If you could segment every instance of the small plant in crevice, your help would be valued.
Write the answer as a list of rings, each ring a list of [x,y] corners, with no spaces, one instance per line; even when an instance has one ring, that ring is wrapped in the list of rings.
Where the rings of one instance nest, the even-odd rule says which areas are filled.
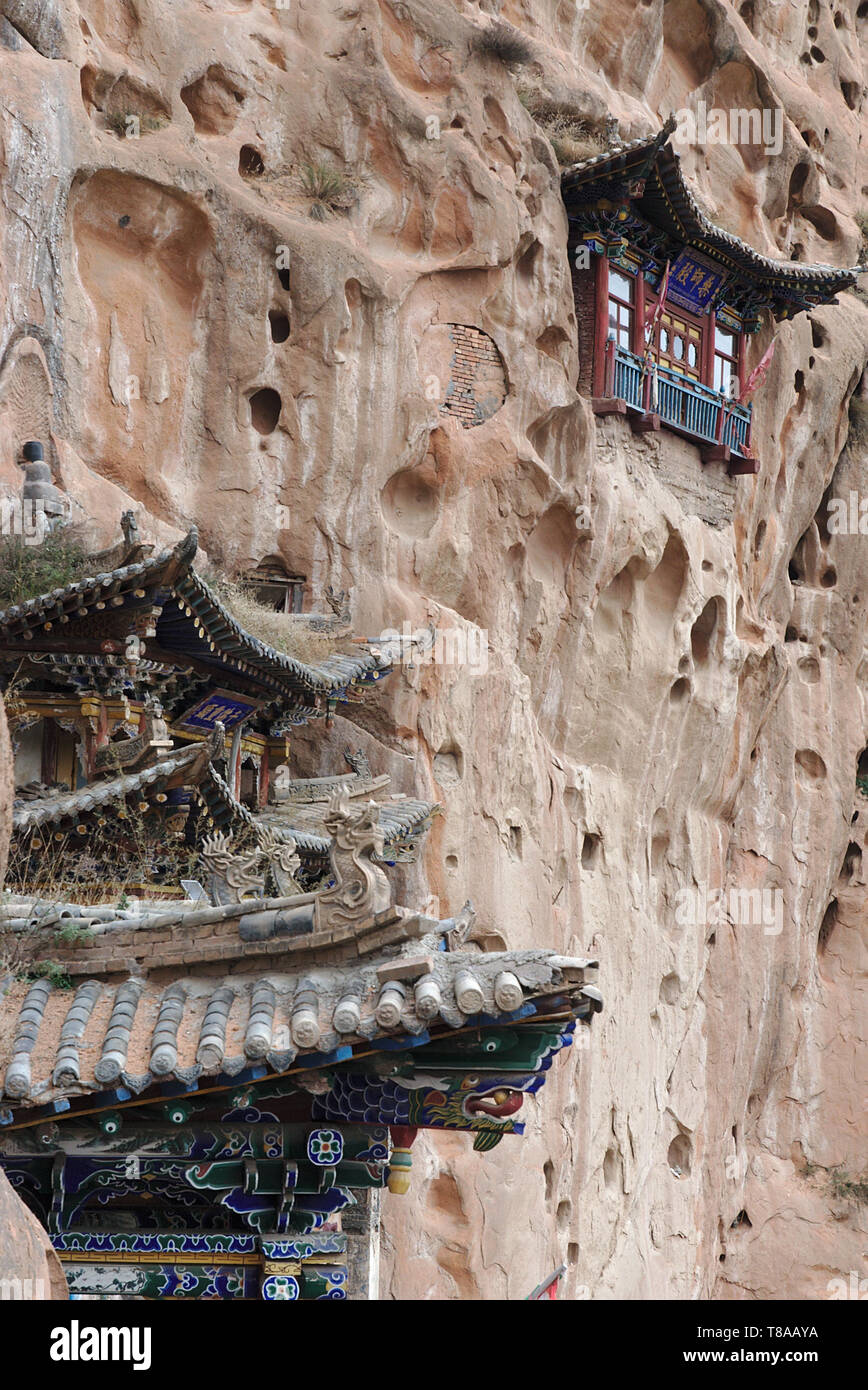
[[[494,58],[508,68],[524,66],[531,62],[534,56],[534,48],[530,41],[511,25],[501,20],[495,20],[487,25],[470,40],[470,51],[479,56]]]
[[[47,979],[54,988],[62,990],[69,990],[73,988],[72,980],[62,965],[55,961],[48,960],[31,965],[27,970],[19,973],[18,978],[29,983],[33,983],[40,979]]]
[[[70,919],[55,931],[55,937],[59,944],[66,946],[84,944],[91,941],[94,935],[93,930],[88,926],[82,924],[74,919]]]
[[[854,218],[861,234],[861,241],[858,254],[860,264],[868,261],[868,208],[864,208],[856,212]]]
[[[868,1204],[868,1171],[860,1176],[854,1176],[840,1165],[830,1169],[805,1159],[798,1169],[801,1176],[811,1178],[818,1174],[823,1174],[832,1197],[838,1201],[853,1202],[862,1205]]]
[[[861,1205],[868,1205],[868,1173],[855,1177],[839,1166],[829,1171],[829,1185],[833,1196],[839,1200],[851,1201]]]
[[[315,162],[300,166],[299,180],[303,194],[311,200],[310,216],[315,220],[324,221],[328,213],[346,216],[356,200],[356,188],[353,178],[332,165],[322,162]]]

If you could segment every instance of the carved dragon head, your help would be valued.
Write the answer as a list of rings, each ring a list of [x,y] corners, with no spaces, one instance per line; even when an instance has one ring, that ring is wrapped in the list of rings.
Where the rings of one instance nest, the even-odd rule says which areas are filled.
[[[324,819],[325,827],[340,850],[351,852],[354,856],[369,855],[382,856],[385,843],[384,831],[380,824],[380,805],[372,801],[353,805],[342,792],[338,791],[331,797]]]

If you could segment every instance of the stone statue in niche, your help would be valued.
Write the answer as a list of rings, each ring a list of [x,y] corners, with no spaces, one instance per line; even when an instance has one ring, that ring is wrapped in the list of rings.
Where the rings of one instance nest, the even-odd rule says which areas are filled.
[[[330,865],[335,884],[316,895],[316,930],[324,930],[331,926],[351,926],[362,922],[391,905],[391,889],[385,870],[374,860],[374,856],[381,856],[384,848],[384,832],[379,822],[380,806],[374,802],[355,805],[338,792],[331,799],[324,819],[326,828],[331,836]]]

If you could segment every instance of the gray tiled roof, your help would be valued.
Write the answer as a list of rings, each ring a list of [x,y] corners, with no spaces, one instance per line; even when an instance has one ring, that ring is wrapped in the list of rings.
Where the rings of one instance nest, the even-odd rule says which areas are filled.
[[[46,796],[16,803],[13,809],[13,832],[26,832],[42,825],[51,824],[76,815],[80,816],[113,802],[119,802],[157,782],[184,770],[203,758],[203,744],[195,743],[168,753],[157,762],[140,770],[89,784],[72,792],[49,792]]]
[[[369,1051],[375,1039],[419,1035],[429,1028],[463,1028],[479,1016],[505,1023],[522,1006],[547,996],[569,994],[571,1015],[588,1018],[602,1006],[599,993],[590,982],[598,962],[561,957],[550,951],[534,950],[483,954],[436,952],[409,960],[398,993],[378,972],[378,967],[395,965],[395,956],[326,969],[310,968],[303,975],[275,973],[211,978],[177,978],[168,984],[133,978],[117,986],[89,979],[73,990],[56,989],[46,980],[15,983],[0,1003],[0,1018],[12,1024],[0,1031],[0,1073],[6,1100],[38,1104],[123,1085],[137,1094],[152,1083],[176,1080],[190,1086],[202,1076],[233,1075],[258,1062],[279,1073],[297,1065],[325,1065],[321,1059],[339,1046]],[[304,1028],[299,1027],[299,1009],[304,1009]]]
[[[0,637],[11,638],[61,613],[73,615],[76,609],[132,589],[158,586],[166,573],[174,574],[168,584],[182,610],[189,607],[201,625],[205,640],[212,643],[226,658],[285,680],[296,691],[304,690],[327,696],[359,681],[374,679],[391,669],[382,657],[361,643],[357,653],[335,653],[309,664],[280,652],[251,634],[231,615],[214,592],[191,568],[199,544],[195,527],[177,546],[138,563],[85,577],[73,583],[0,610]],[[177,624],[190,623],[182,615]],[[181,660],[181,652],[175,647],[172,651]]]
[[[650,163],[657,162],[660,178],[677,208],[687,233],[692,233],[721,248],[730,251],[743,264],[760,275],[808,285],[812,284],[826,288],[830,293],[853,286],[857,276],[867,270],[866,266],[843,268],[822,263],[806,264],[767,256],[757,251],[746,242],[712,223],[702,211],[683,177],[678,154],[667,145],[676,122],[671,118],[656,135],[642,137],[568,166],[561,173],[561,187],[565,194],[584,183],[617,174],[644,157]]]
[[[280,839],[292,838],[302,853],[326,857],[332,839],[325,828],[323,817],[326,807],[323,803],[289,802],[254,813],[236,799],[224,778],[211,766],[201,791],[217,827],[227,829],[233,820],[268,828]],[[380,825],[384,832],[387,847],[421,832],[441,809],[439,804],[405,797],[395,796],[378,802],[380,809]],[[341,779],[342,784],[352,783],[352,776]]]

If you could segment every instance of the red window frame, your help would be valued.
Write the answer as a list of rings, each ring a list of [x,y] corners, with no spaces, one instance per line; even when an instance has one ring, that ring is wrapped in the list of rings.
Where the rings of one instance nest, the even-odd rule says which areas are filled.
[[[741,335],[731,329],[719,327],[715,321],[713,325],[713,336],[710,386],[724,395],[729,395],[728,387],[729,383],[723,384],[723,379],[725,368],[721,367],[721,384],[718,386],[718,364],[727,364],[729,368],[729,379],[734,379],[740,385],[740,341]],[[718,346],[718,334],[725,334],[731,341],[732,352],[726,352]]]
[[[606,344],[609,338],[610,300],[632,314],[629,322],[630,350],[639,357],[645,353],[644,327],[646,314],[656,300],[655,292],[646,284],[643,272],[632,276],[610,264],[608,257],[600,254],[597,258],[595,282],[596,298],[593,392],[595,396],[603,396],[605,392],[605,368]],[[745,334],[721,327],[720,331],[732,335],[733,354],[717,353],[717,318],[712,311],[701,319],[702,343],[699,379],[701,384],[715,390],[715,366],[718,356],[730,363],[741,384],[744,376],[745,350]],[[621,295],[612,294],[610,286],[610,270],[631,280],[632,302],[625,301]],[[679,318],[689,317],[667,297],[665,307],[667,312]]]
[[[635,279],[619,269],[610,270],[608,278],[607,301],[607,339],[614,337],[616,343],[630,351],[634,351],[636,316],[636,283]],[[613,289],[613,274],[628,285],[630,298],[626,299]]]

